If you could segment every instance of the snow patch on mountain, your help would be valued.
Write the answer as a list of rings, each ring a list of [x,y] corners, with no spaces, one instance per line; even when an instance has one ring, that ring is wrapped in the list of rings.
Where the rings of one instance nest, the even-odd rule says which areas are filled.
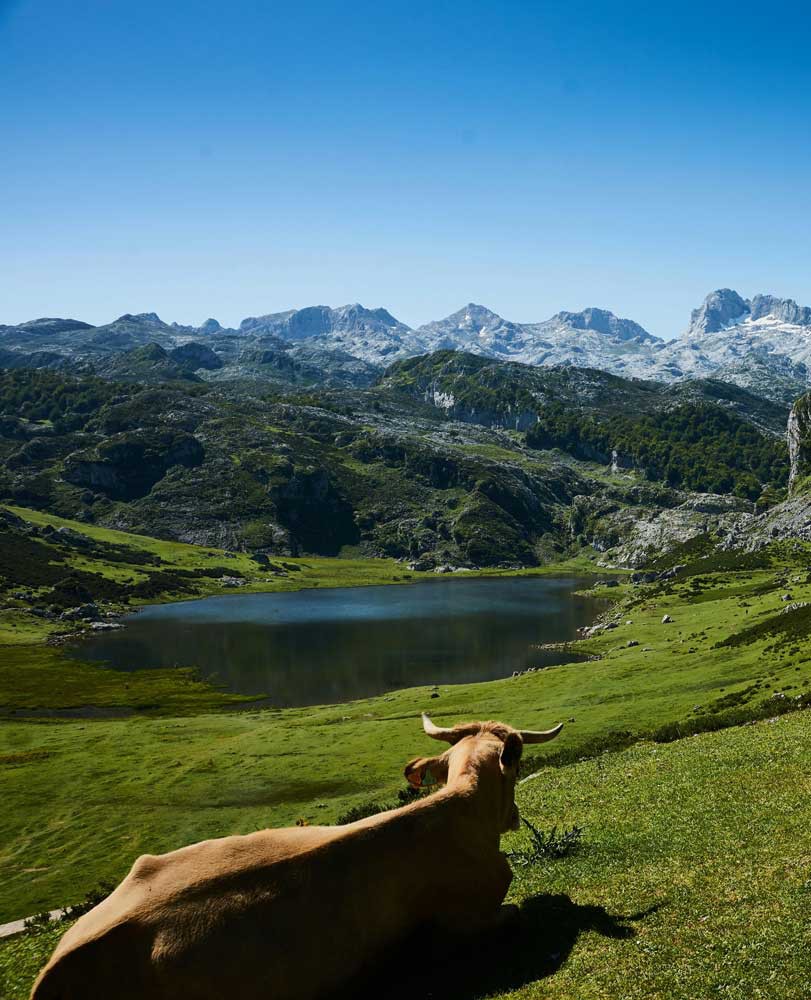
[[[91,362],[112,353],[129,351],[156,343],[168,351],[192,341],[208,344],[229,369],[247,352],[254,367],[256,351],[271,352],[279,365],[294,360],[307,366],[307,372],[361,366],[354,376],[367,382],[393,361],[441,350],[463,351],[490,358],[539,366],[566,366],[597,369],[618,375],[673,383],[698,378],[713,378],[732,383],[774,400],[791,401],[811,386],[811,307],[798,305],[794,300],[759,294],[748,300],[729,288],[714,290],[693,313],[683,335],[667,343],[633,321],[599,308],[560,312],[539,323],[513,323],[480,304],[470,303],[447,317],[412,329],[383,308],[370,309],[356,303],[334,308],[321,305],[245,318],[237,330],[224,328],[213,318],[196,327],[165,323],[153,312],[126,314],[99,328],[71,319],[45,318],[13,326],[0,326],[0,347],[17,353],[48,350],[74,360]]]

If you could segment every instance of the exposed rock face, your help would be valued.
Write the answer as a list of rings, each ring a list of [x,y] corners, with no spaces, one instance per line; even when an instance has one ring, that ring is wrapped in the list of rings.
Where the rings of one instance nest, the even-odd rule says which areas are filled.
[[[557,314],[548,321],[548,325],[557,324],[561,326],[567,326],[573,330],[593,330],[606,336],[616,338],[622,341],[636,340],[641,343],[647,341],[653,343],[658,340],[642,327],[631,320],[619,318],[609,311],[597,308],[588,308],[578,313],[564,311]]]
[[[808,364],[811,360],[811,308],[800,306],[793,300],[758,294],[749,301],[730,289],[720,289],[708,295],[701,307],[693,312],[690,325],[684,335],[669,343],[657,359],[661,367],[650,372],[652,377],[694,378],[704,376],[727,381],[750,389],[768,398],[790,402],[809,387]]]
[[[789,415],[787,430],[787,437],[791,467],[789,482],[789,492],[792,493],[800,482],[811,473],[811,394],[807,394],[796,401]]]
[[[809,477],[811,473],[811,393],[797,400],[792,409],[788,420],[787,437],[791,467],[789,483],[789,499],[748,522],[741,523],[723,542],[722,548],[756,551],[776,540],[787,539],[811,541],[811,497],[809,493]]]
[[[194,467],[202,462],[204,455],[203,445],[194,437],[184,432],[169,431],[159,432],[135,431],[114,436],[88,453],[77,453],[67,460],[62,476],[65,481],[75,485],[94,489],[111,498],[129,500],[145,495],[175,465]]]
[[[223,361],[209,346],[192,341],[171,350],[169,354],[173,361],[183,368],[193,371],[198,369],[215,370],[223,367]]]
[[[473,302],[442,320],[432,322],[421,327],[416,331],[428,351],[445,349],[468,350],[474,353],[495,356],[507,356],[515,352],[524,335],[522,326],[505,320],[490,310]]]
[[[332,556],[337,555],[343,545],[355,545],[359,539],[359,531],[353,517],[352,507],[325,469],[308,467],[292,469],[288,478],[271,487],[269,494],[275,504],[279,522],[289,530],[291,537],[298,539],[302,548],[307,551],[317,550]]]
[[[606,552],[605,564],[635,569],[648,565],[654,559],[670,551],[679,545],[701,535],[711,533],[724,535],[737,530],[754,519],[754,505],[736,497],[705,494],[685,498],[682,493],[682,502],[674,507],[628,507],[604,508],[592,522],[590,540],[595,547]]]
[[[343,351],[374,364],[385,364],[397,359],[421,352],[419,343],[410,328],[396,319],[384,308],[368,309],[356,303],[338,308],[318,306],[244,319],[240,325],[240,334],[270,334],[291,341],[318,341],[323,348]]]
[[[756,551],[777,540],[788,539],[811,541],[811,503],[808,496],[800,495],[791,498],[759,516],[738,524],[723,541],[720,547],[726,550]]]
[[[484,356],[535,365],[566,365],[591,366],[629,374],[643,374],[664,343],[630,320],[619,318],[607,310],[591,308],[578,312],[563,311],[540,323],[513,323],[478,304],[471,303],[442,320],[427,324],[414,331],[420,343],[420,353],[443,349],[461,350]]]
[[[736,321],[750,315],[750,305],[736,292],[730,289],[720,289],[709,294],[699,308],[693,310],[687,336],[692,336],[716,332]]]
[[[793,325],[811,326],[811,307],[805,306],[800,306],[792,299],[783,300],[770,295],[756,295],[749,303],[751,320],[757,320],[768,317],[773,317],[780,322]]]

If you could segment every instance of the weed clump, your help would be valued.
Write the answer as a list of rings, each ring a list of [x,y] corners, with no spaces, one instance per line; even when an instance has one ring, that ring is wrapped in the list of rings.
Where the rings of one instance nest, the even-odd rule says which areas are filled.
[[[525,867],[543,860],[554,860],[569,856],[580,848],[582,842],[583,828],[575,825],[568,829],[564,828],[558,833],[558,827],[554,825],[547,834],[522,816],[521,821],[528,828],[530,835],[530,847],[526,849],[507,852],[507,856],[514,865]]]
[[[27,918],[24,923],[24,930],[28,933],[35,933],[54,923],[71,922],[93,909],[111,894],[116,887],[115,883],[106,881],[101,883],[87,893],[82,901],[72,906],[66,907],[58,917],[52,917],[50,912],[44,911]]]

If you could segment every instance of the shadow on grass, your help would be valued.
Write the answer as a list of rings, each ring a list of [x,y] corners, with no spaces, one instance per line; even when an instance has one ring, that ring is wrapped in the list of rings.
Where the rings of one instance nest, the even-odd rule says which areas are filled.
[[[441,937],[426,941],[424,935],[400,949],[376,973],[340,997],[384,997],[388,1000],[428,1000],[435,997],[444,1000],[471,1000],[516,989],[554,974],[565,964],[581,933],[591,931],[613,939],[630,939],[637,933],[630,924],[656,912],[658,906],[627,916],[612,915],[601,906],[579,905],[564,894],[530,896],[520,907],[520,915],[497,930],[468,938]]]

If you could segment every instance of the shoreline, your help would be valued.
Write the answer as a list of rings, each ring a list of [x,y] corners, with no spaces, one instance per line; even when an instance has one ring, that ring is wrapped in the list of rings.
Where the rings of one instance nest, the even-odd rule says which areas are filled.
[[[44,539],[52,544],[53,530],[62,527],[91,539],[92,545],[79,551],[55,547],[53,552],[83,568],[95,559],[103,579],[120,580],[136,571],[146,580],[154,571],[170,578],[172,573],[195,591],[182,593],[167,590],[147,598],[134,598],[131,605],[102,600],[90,601],[91,617],[59,623],[48,610],[48,595],[28,597],[28,604],[7,605],[0,612],[0,647],[17,676],[6,681],[8,694],[4,696],[0,671],[0,721],[85,718],[115,719],[173,714],[243,712],[268,698],[260,691],[247,696],[235,695],[196,677],[193,668],[157,668],[150,679],[143,678],[147,671],[133,672],[126,676],[141,675],[133,687],[143,689],[134,695],[119,673],[100,663],[66,656],[65,647],[92,634],[94,624],[121,625],[123,619],[145,608],[222,597],[412,584],[448,580],[488,580],[542,577],[566,577],[598,582],[599,578],[623,579],[629,571],[598,568],[590,558],[579,556],[535,567],[492,567],[442,572],[408,570],[403,563],[387,559],[343,559],[339,557],[272,557],[284,571],[268,577],[268,567],[260,565],[248,553],[232,553],[107,529],[16,506],[2,505],[39,531],[49,525],[52,530]],[[244,585],[223,585],[217,577],[189,574],[189,568],[210,568],[214,561],[240,574]],[[124,547],[133,560],[140,554],[143,564],[121,564],[104,560],[105,546]],[[27,677],[31,693],[20,692],[16,681],[41,663],[47,669],[40,679]],[[66,674],[74,693],[54,691],[53,680],[64,686]],[[20,583],[9,588],[8,598],[27,587]],[[106,688],[103,697],[94,698],[92,688]]]

